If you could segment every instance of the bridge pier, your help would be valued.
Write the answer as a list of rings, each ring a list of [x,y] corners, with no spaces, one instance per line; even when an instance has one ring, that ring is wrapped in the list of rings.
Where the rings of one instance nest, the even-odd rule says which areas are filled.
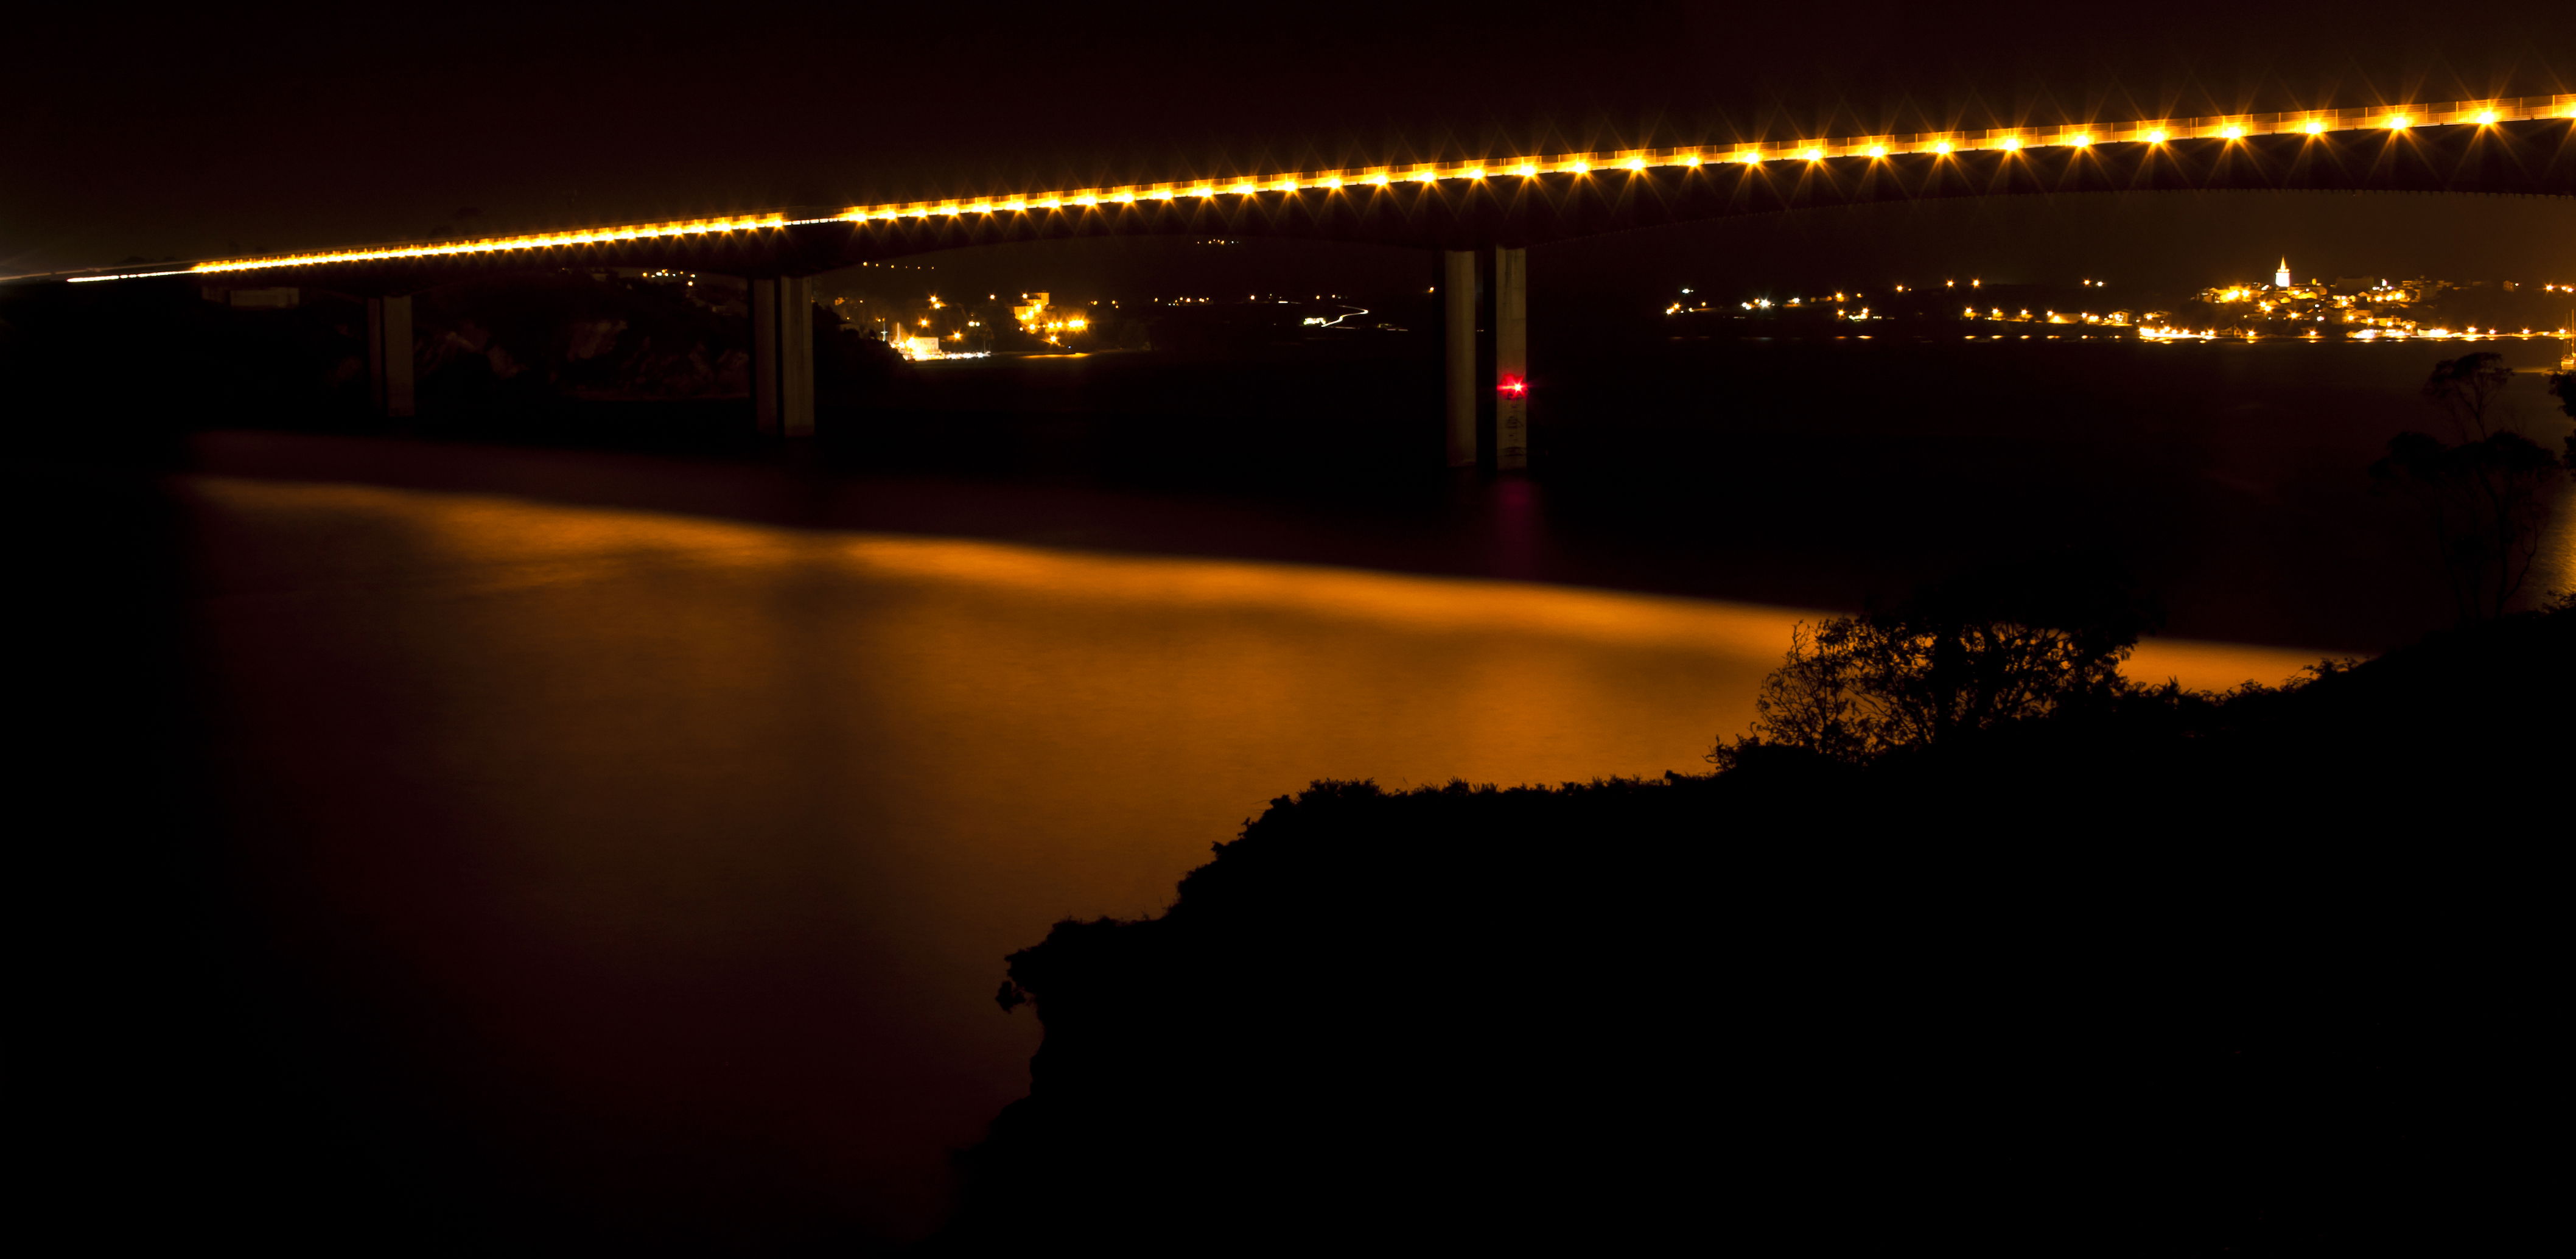
[[[410,296],[369,297],[366,301],[368,324],[368,350],[372,406],[378,415],[390,418],[405,418],[415,415],[415,364]]]
[[[753,278],[749,285],[753,346],[751,370],[755,417],[760,434],[807,439],[815,432],[812,304],[810,276],[788,276],[775,278]]]
[[[1447,459],[1451,467],[1479,466],[1489,453],[1496,471],[1519,471],[1527,467],[1527,249],[1488,246],[1472,251],[1447,250],[1442,253]]]
[[[1497,248],[1493,250],[1494,293],[1492,323],[1495,366],[1493,380],[1496,404],[1496,466],[1499,471],[1526,470],[1528,459],[1527,410],[1527,265],[1525,248]]]
[[[1478,352],[1478,260],[1474,251],[1443,250],[1441,280],[1444,314],[1444,362],[1446,385],[1446,452],[1448,467],[1474,467],[1479,461],[1478,435],[1479,399],[1475,383]]]

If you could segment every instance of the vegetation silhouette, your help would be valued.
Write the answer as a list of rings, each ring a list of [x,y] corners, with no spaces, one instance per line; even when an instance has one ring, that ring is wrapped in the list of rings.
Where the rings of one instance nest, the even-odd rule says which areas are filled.
[[[2161,610],[2139,593],[2123,568],[2098,556],[2066,554],[1981,570],[1928,589],[1890,611],[1797,625],[1785,664],[1767,677],[1756,703],[1755,733],[1719,747],[1707,758],[1725,768],[1769,745],[1786,746],[1841,762],[1858,763],[1893,749],[1930,745],[2003,722],[2039,717],[2066,706],[2103,702],[2125,686],[2119,671],[2141,634],[2161,623]]]
[[[2113,600],[2102,616],[1998,657],[2058,659],[2052,702],[2005,705],[1863,756],[1766,738],[1707,775],[1516,788],[1324,782],[1277,801],[1183,881],[1168,912],[1142,921],[1067,922],[1009,960],[1001,1007],[1033,1004],[1046,1029],[1029,1091],[962,1160],[964,1203],[934,1253],[1113,1245],[1127,1252],[1278,1253],[1353,1243],[1616,1253],[1691,1239],[1796,1253],[1857,1253],[1970,1239],[1985,1254],[2376,1253],[2495,1246],[2532,1224],[2514,1204],[2544,1201],[2509,1132],[2544,1068],[2541,874],[2563,831],[2566,739],[2549,724],[2575,700],[2576,605],[2476,622],[2364,664],[2323,663],[2299,684],[2212,694],[2099,680],[2137,606]],[[1960,622],[2030,624],[1988,609]]]
[[[2457,615],[2463,621],[2500,616],[2523,591],[2562,478],[2559,458],[2526,436],[2494,422],[2493,405],[2514,374],[2497,353],[2476,353],[2438,362],[2423,388],[2423,396],[2446,416],[2453,441],[2411,430],[2390,440],[2386,455],[2369,468],[2376,491],[2410,502],[2421,515]]]

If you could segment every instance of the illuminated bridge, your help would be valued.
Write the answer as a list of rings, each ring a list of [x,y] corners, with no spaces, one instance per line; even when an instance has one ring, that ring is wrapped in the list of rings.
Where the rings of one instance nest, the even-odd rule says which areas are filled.
[[[973,198],[780,211],[727,218],[604,226],[492,238],[406,243],[29,277],[81,283],[183,274],[263,283],[319,282],[369,296],[377,399],[392,414],[411,410],[410,294],[480,270],[610,266],[684,269],[746,275],[753,280],[754,411],[764,432],[808,436],[813,430],[810,276],[863,262],[989,243],[1102,235],[1275,236],[1405,245],[1443,251],[1450,461],[1477,463],[1480,445],[1502,469],[1526,461],[1526,248],[1551,241],[1692,220],[1929,198],[2147,190],[2314,190],[2576,195],[2576,94],[2476,102],[1448,160],[1312,171],[1243,173],[1162,183],[1001,193]]]

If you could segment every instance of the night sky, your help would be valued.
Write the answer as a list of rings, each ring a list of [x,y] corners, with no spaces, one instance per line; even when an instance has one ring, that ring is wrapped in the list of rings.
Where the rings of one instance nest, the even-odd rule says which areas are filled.
[[[19,273],[138,257],[194,257],[462,231],[486,232],[815,204],[1482,152],[1965,127],[2088,116],[2176,115],[2569,92],[2576,75],[2576,7],[2546,3],[2481,5],[2458,19],[2412,4],[2346,4],[2281,16],[2231,7],[2157,13],[2130,6],[1727,6],[1197,5],[1155,2],[1104,7],[672,5],[210,9],[147,21],[110,6],[66,6],[21,23],[17,54],[0,84],[0,270]],[[2122,214],[2097,208],[2086,215],[1897,214],[1847,229],[1819,223],[1764,237],[1773,251],[1838,257],[1891,223],[1950,242],[2009,241],[2059,255]],[[2506,232],[2466,199],[2443,199],[2471,234]],[[2350,219],[2354,232],[2426,233],[2416,219]],[[2171,231],[2162,214],[2133,215],[2141,231]]]

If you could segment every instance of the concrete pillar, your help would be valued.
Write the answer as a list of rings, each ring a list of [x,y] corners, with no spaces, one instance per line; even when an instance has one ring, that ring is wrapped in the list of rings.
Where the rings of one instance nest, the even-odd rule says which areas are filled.
[[[811,282],[809,277],[786,277],[777,279],[753,278],[750,283],[752,334],[752,379],[756,425],[761,434],[794,438],[811,437],[814,431]]]
[[[756,430],[764,436],[778,436],[780,429],[778,308],[776,279],[752,278],[749,283],[748,305],[750,313],[752,350],[750,369]]]
[[[1496,468],[1502,471],[1524,470],[1528,465],[1527,332],[1527,265],[1525,248],[1497,248],[1494,252],[1494,376],[1497,399],[1496,422]]]
[[[1450,467],[1473,467],[1478,462],[1478,429],[1479,391],[1476,379],[1477,349],[1477,257],[1473,251],[1443,251],[1441,282],[1444,310],[1444,359],[1446,379],[1446,459]]]
[[[779,308],[779,411],[783,435],[789,438],[811,438],[815,432],[812,286],[810,277],[798,276],[778,280]]]
[[[407,295],[367,299],[370,382],[373,405],[381,416],[399,418],[415,415],[415,360],[413,342],[411,298]]]

